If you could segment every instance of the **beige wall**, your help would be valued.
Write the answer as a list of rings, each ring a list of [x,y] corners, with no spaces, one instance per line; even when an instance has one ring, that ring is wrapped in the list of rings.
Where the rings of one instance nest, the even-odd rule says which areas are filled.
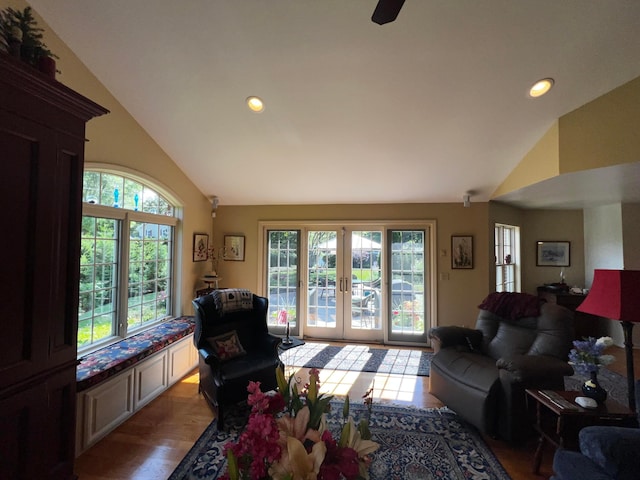
[[[494,192],[491,198],[496,198],[503,194],[514,191],[532,184],[555,177],[559,174],[559,123],[556,121],[543,137],[534,146]]]
[[[584,247],[583,215],[582,210],[528,210],[520,209],[496,202],[491,202],[491,211],[490,216],[491,228],[496,222],[520,227],[521,271],[521,292],[537,295],[537,287],[547,283],[554,283],[560,281],[560,267],[544,267],[536,265],[537,241],[541,240],[570,241],[570,266],[564,268],[566,281],[569,285],[583,288],[585,284]],[[491,285],[495,284],[495,272],[491,274]],[[493,251],[490,251],[491,259],[493,259]]]
[[[640,161],[640,138],[637,127],[640,122],[640,77],[621,86],[560,118],[560,147],[559,151],[560,165],[560,173],[566,173]]]
[[[487,243],[488,204],[475,203],[469,208],[465,208],[460,204],[347,205],[285,206],[219,206],[214,223],[214,242],[218,248],[222,246],[224,235],[239,234],[246,237],[244,262],[221,261],[217,269],[223,278],[221,286],[240,288],[247,288],[257,292],[259,281],[257,276],[260,254],[258,250],[258,225],[259,221],[314,220],[348,221],[354,220],[436,220],[437,283],[437,300],[438,310],[436,322],[442,325],[474,325],[477,314],[477,306],[491,289],[488,280],[489,265],[486,252],[491,248]],[[474,237],[475,264],[473,270],[452,270],[450,252],[451,234],[468,234]],[[448,280],[443,280],[439,274],[448,274]],[[445,256],[440,255],[444,249]]]
[[[584,246],[583,215],[582,210],[523,210],[523,227],[521,231],[521,240],[523,271],[523,280],[522,291],[527,293],[536,294],[536,288],[546,283],[560,282],[560,267],[536,266],[537,241],[570,241],[570,266],[563,268],[565,275],[566,283],[570,286],[577,286],[584,289],[585,281]]]
[[[62,41],[58,38],[41,18],[37,17],[38,24],[45,29],[44,40],[50,50],[60,57],[56,64],[62,73],[56,78],[62,83],[110,110],[110,114],[92,120],[87,124],[85,160],[111,166],[116,170],[121,166],[143,178],[152,179],[178,201],[182,214],[180,229],[184,240],[180,247],[178,260],[178,297],[177,313],[192,314],[191,302],[195,288],[199,285],[198,278],[206,267],[205,262],[192,263],[192,240],[194,232],[211,233],[211,205],[207,199],[182,172],[173,161],[146,133],[140,126]],[[29,5],[22,0],[0,0],[0,8],[12,7],[19,10]]]

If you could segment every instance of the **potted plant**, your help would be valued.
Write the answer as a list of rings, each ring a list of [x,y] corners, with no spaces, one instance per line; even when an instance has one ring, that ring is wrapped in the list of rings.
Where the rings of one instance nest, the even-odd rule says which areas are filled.
[[[44,29],[39,27],[33,15],[32,8],[28,7],[21,11],[9,7],[0,13],[0,35],[7,46],[9,53],[20,57],[22,61],[28,63],[54,79],[56,71],[55,60],[59,57],[52,53],[42,40]]]

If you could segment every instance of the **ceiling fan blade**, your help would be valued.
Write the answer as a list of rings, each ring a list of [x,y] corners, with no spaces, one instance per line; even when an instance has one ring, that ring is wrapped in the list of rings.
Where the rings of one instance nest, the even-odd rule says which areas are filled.
[[[396,19],[403,5],[405,0],[379,0],[377,5],[371,18],[373,22],[381,25],[392,22]]]

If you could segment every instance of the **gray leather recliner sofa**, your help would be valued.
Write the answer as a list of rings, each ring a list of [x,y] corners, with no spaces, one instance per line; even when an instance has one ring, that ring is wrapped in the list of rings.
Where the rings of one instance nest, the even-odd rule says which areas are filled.
[[[564,307],[547,303],[531,295],[510,293],[493,293],[481,305],[475,329],[452,326],[432,328],[429,333],[435,353],[431,361],[430,392],[464,419],[475,426],[483,433],[509,441],[521,441],[532,431],[525,390],[526,388],[564,390],[564,376],[573,375],[573,368],[566,362],[574,339],[573,313]]]

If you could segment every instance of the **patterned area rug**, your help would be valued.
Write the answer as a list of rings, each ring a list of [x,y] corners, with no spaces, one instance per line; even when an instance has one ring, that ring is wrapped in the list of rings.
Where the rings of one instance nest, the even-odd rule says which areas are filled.
[[[476,430],[446,408],[426,410],[396,406],[375,404],[370,421],[373,440],[381,444],[381,448],[376,452],[370,470],[370,480],[476,479],[493,480],[509,480],[509,476]],[[244,423],[242,415],[236,414],[230,422],[229,433],[218,432],[214,420],[169,478],[169,480],[188,480],[217,479],[226,469],[226,459],[221,455],[225,444],[236,439]],[[342,402],[332,402],[332,413],[328,415],[328,426],[337,437],[341,426]],[[351,404],[351,413],[355,419],[363,418],[365,407],[361,404]]]
[[[420,350],[402,349],[394,348],[384,349],[373,348],[363,345],[332,346],[326,343],[311,342],[285,351],[280,354],[282,361],[288,366],[355,371],[372,372],[406,375],[429,376],[430,368],[430,361],[433,353]]]

